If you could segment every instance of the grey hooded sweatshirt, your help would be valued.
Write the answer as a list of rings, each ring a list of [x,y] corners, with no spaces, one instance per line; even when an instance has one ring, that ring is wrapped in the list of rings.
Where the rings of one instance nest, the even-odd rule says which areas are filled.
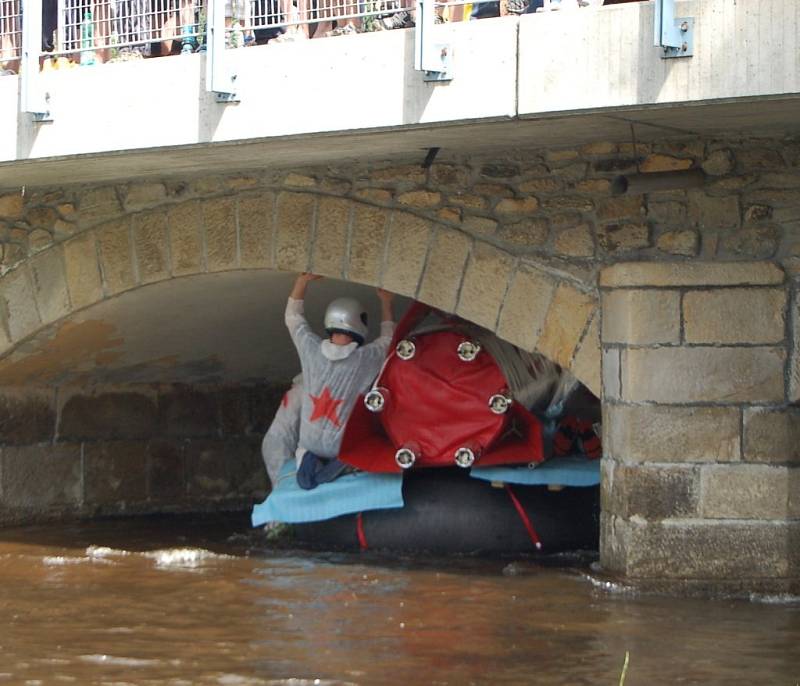
[[[381,335],[371,343],[361,346],[354,342],[344,346],[334,344],[330,340],[321,338],[313,332],[304,315],[304,301],[289,298],[284,320],[300,357],[303,379],[303,392],[297,457],[301,459],[307,450],[323,458],[334,458],[338,456],[346,422],[359,395],[366,392],[382,366],[394,333],[395,323],[390,321],[381,322]]]

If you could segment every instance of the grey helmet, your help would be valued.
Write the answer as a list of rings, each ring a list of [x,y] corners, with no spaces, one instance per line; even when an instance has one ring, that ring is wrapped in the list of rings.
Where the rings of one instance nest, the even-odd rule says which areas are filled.
[[[329,336],[334,333],[344,333],[350,335],[359,345],[363,345],[368,331],[367,322],[367,313],[359,301],[349,297],[344,297],[333,300],[326,309],[324,320],[325,331]]]

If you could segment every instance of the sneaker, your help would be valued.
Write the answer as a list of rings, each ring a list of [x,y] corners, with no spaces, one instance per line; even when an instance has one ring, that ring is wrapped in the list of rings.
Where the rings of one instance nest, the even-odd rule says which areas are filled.
[[[405,10],[403,10],[392,15],[392,16],[382,19],[381,21],[386,29],[401,29],[414,27],[415,24],[409,12]]]

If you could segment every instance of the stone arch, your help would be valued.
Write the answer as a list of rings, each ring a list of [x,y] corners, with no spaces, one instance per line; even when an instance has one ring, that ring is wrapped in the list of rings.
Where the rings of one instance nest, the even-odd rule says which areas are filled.
[[[596,294],[526,256],[516,256],[484,237],[466,232],[453,221],[444,221],[426,211],[425,190],[396,197],[378,189],[364,189],[352,198],[343,193],[306,188],[300,176],[287,188],[272,190],[243,188],[225,195],[171,202],[158,196],[155,202],[140,200],[138,207],[128,195],[127,212],[118,204],[105,212],[84,214],[78,232],[25,259],[0,279],[0,302],[4,303],[0,333],[0,355],[6,355],[38,331],[80,310],[145,285],[198,274],[255,269],[295,272],[311,270],[326,276],[372,286],[380,286],[471,320],[526,350],[538,351],[571,371],[597,395],[600,390],[599,318]]]

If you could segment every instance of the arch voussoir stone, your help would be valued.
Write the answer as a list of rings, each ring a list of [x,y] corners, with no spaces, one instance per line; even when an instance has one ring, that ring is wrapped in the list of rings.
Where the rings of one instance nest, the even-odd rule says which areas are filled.
[[[576,373],[593,391],[599,392],[599,340],[596,298],[496,246],[408,207],[387,207],[370,198],[355,199],[303,189],[277,190],[247,188],[235,194],[161,205],[131,214],[110,215],[109,202],[103,204],[103,221],[31,257],[0,279],[0,295],[4,304],[0,354],[67,315],[140,286],[179,277],[241,269],[274,269],[290,272],[313,271],[321,275],[384,288],[470,320],[525,350],[538,351]]]

